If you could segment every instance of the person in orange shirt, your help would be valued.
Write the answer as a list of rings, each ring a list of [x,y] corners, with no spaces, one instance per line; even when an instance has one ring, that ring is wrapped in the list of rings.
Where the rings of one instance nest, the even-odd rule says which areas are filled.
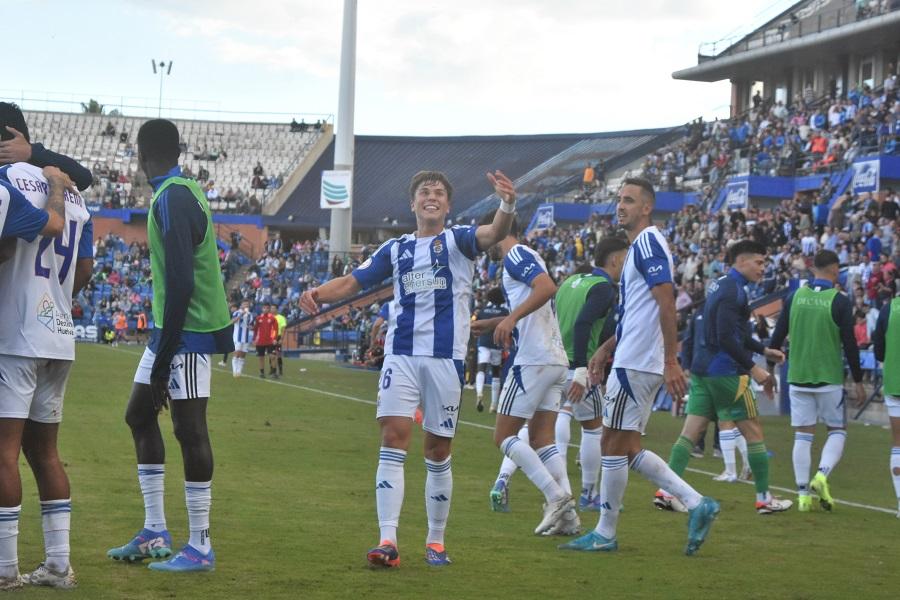
[[[116,332],[116,341],[114,345],[118,345],[118,341],[125,341],[125,336],[127,332],[127,318],[124,311],[119,311],[114,318],[114,325]]]
[[[146,313],[144,311],[140,311],[137,317],[136,330],[136,334],[138,343],[145,343],[145,339],[148,325]]]

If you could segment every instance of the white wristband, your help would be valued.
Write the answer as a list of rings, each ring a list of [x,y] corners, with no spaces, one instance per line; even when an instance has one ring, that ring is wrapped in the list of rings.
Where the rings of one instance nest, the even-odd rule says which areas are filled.
[[[587,367],[579,367],[574,370],[572,379],[573,383],[577,383],[583,387],[586,387],[587,381]]]
[[[509,203],[501,198],[501,202],[500,203],[499,208],[502,212],[510,214],[515,212],[516,207],[516,203],[515,199]]]

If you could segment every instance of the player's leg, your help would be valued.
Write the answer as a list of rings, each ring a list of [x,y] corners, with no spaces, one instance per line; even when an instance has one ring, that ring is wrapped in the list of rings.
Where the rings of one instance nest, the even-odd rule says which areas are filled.
[[[22,587],[22,581],[19,575],[17,547],[19,517],[21,508],[22,490],[18,464],[25,418],[12,418],[0,417],[0,591]],[[8,414],[8,403],[6,398],[0,398],[0,404],[4,408],[3,413]],[[6,387],[1,382],[0,389]]]
[[[568,496],[572,496],[571,487],[568,477],[565,460],[558,452],[554,439],[554,434],[557,412],[551,409],[556,402],[547,401],[534,415],[529,423],[530,443],[553,478]],[[581,530],[581,523],[573,500],[563,514],[552,527],[542,533],[546,535],[577,535]],[[559,383],[559,391],[551,388],[550,396],[558,398],[562,391],[565,379],[565,372],[563,369]]]
[[[572,413],[572,408],[571,403],[565,402],[561,402],[561,407],[557,415],[556,421],[554,425],[554,437],[557,448],[564,461],[567,460],[567,455],[569,444],[571,440],[571,422],[573,418]]]
[[[811,451],[817,420],[817,414],[815,396],[806,388],[802,388],[791,385],[789,389],[789,394],[791,413],[791,424],[794,430],[794,441],[792,453],[792,462],[798,493],[798,511],[805,512],[811,511],[812,506],[809,484],[810,485]]]
[[[277,368],[277,344],[269,347],[268,355],[269,367],[269,374],[274,377],[277,377],[278,373]]]
[[[502,377],[502,367],[501,365],[502,355],[500,350],[491,350],[491,367],[492,371],[490,412],[496,412],[501,389]]]
[[[590,386],[581,401],[572,405],[573,416],[581,426],[581,438],[579,451],[581,462],[581,492],[579,500],[579,505],[582,510],[600,511],[598,487],[602,457],[602,400],[599,386]]]
[[[509,485],[512,476],[518,468],[515,462],[507,456],[505,454],[502,459],[500,468],[496,479],[490,493],[491,509],[495,512],[509,512]],[[528,423],[525,423],[517,434],[520,439],[526,443],[530,443],[530,439]]]
[[[280,340],[278,346],[277,359],[277,363],[278,373],[279,377],[283,376],[283,350],[282,343]]]
[[[819,496],[821,506],[826,510],[831,510],[834,503],[830,491],[828,478],[842,457],[847,436],[846,423],[846,410],[845,395],[842,386],[830,386],[815,390],[814,395],[816,399],[818,416],[827,425],[828,433],[822,452],[818,468],[810,485],[810,489]]]
[[[259,346],[259,344],[256,348],[258,358],[259,368],[259,377],[264,379],[266,377],[265,370],[265,365],[267,350],[268,346]]]
[[[477,350],[478,354],[478,359],[477,370],[475,380],[476,402],[476,411],[481,412],[484,410],[483,395],[487,369],[489,365],[488,360],[482,360],[485,356],[486,353],[489,357],[490,350],[479,346]]]
[[[714,478],[718,481],[733,482],[737,481],[738,477],[736,459],[737,437],[740,433],[733,421],[720,421],[717,428],[719,444],[721,451],[725,469],[722,474]]]
[[[890,414],[890,424],[892,429],[893,443],[890,459],[890,470],[893,484],[898,504],[897,518],[900,518],[900,401],[897,401],[897,405]]]

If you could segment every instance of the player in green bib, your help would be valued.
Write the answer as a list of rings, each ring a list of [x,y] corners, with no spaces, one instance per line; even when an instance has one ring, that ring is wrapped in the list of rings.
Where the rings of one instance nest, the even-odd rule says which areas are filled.
[[[598,482],[601,465],[602,395],[600,387],[587,384],[587,360],[605,340],[615,333],[615,320],[612,316],[617,303],[617,286],[629,246],[626,240],[616,237],[606,237],[597,243],[594,252],[594,268],[588,272],[573,274],[560,285],[555,298],[556,314],[569,364],[567,387],[562,399],[562,406],[557,416],[555,438],[558,451],[565,458],[570,437],[570,423],[573,417],[580,423],[582,430],[580,449],[582,484],[579,506],[581,510],[600,511]]]
[[[212,571],[216,559],[210,543],[209,522],[213,460],[205,415],[210,392],[212,355],[233,351],[231,319],[221,276],[212,217],[205,196],[196,181],[182,177],[178,162],[180,151],[178,130],[172,122],[156,118],[143,124],[138,133],[138,160],[154,191],[148,216],[148,237],[154,293],[152,309],[154,325],[148,345],[139,363],[125,417],[132,433],[138,461],[138,477],[145,504],[145,525],[129,543],[108,551],[109,558],[130,561],[171,556],[172,540],[167,530],[163,504],[165,450],[157,416],[163,408],[170,408],[175,436],[181,447],[184,466],[184,483],[190,533],[190,539],[171,560],[151,563],[149,568],[160,571]]]
[[[897,518],[900,518],[900,298],[895,298],[887,305],[882,307],[872,338],[874,348],[875,358],[883,363],[883,391],[893,436],[893,441],[890,458],[890,471],[898,503]]]
[[[794,428],[793,466],[799,495],[798,510],[806,513],[812,508],[811,491],[818,495],[823,509],[831,511],[833,502],[827,479],[841,458],[847,435],[843,384],[845,377],[842,353],[846,358],[856,386],[856,401],[861,404],[865,395],[857,345],[853,330],[854,322],[851,299],[835,290],[840,268],[838,256],[833,251],[823,250],[815,254],[813,270],[814,279],[794,292],[786,299],[770,343],[770,348],[782,348],[786,337],[790,339],[788,377],[791,411],[791,424]],[[810,483],[811,448],[818,419],[827,425],[828,433],[816,474]]]

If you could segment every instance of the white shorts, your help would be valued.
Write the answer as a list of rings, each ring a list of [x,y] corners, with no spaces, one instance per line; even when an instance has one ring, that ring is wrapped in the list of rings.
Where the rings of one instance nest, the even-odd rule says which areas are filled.
[[[0,418],[27,419],[42,423],[58,423],[62,421],[63,403],[68,375],[73,361],[66,360],[0,355]]]
[[[173,358],[171,364],[169,391],[172,399],[177,400],[201,398],[210,398],[211,367],[210,354],[185,353],[185,354],[176,354]],[[141,357],[133,382],[149,385],[151,373],[156,355],[148,346]]]
[[[530,419],[537,411],[547,411],[558,412],[560,398],[565,385],[567,368],[559,365],[516,365],[510,370],[500,394],[498,414]]]
[[[423,429],[438,436],[450,438],[455,436],[462,389],[462,362],[450,359],[421,356],[386,355],[380,375],[376,417],[399,416],[413,418],[417,407],[421,405],[423,413]]]
[[[791,427],[815,426],[819,419],[829,427],[838,428],[845,428],[847,421],[843,387],[838,385],[829,385],[817,388],[802,387],[790,385],[789,392],[791,415]]]
[[[663,376],[659,374],[621,368],[616,368],[611,373],[607,383],[607,391],[603,404],[603,425],[608,428],[643,432],[649,419],[653,404],[664,381]]]
[[[247,342],[243,342],[233,341],[234,347],[234,352],[248,353],[251,346],[251,344]]]
[[[581,401],[574,403],[569,400],[567,395],[572,382],[573,371],[569,369],[564,389],[561,395],[561,406],[572,414],[573,418],[579,422],[583,422],[597,419],[602,417],[602,395],[599,386],[588,384]]]
[[[500,349],[497,349],[480,346],[478,348],[478,353],[477,364],[489,364],[492,366],[500,366],[502,361],[502,353]]]
[[[885,395],[884,399],[888,414],[889,418],[900,418],[900,397]]]

